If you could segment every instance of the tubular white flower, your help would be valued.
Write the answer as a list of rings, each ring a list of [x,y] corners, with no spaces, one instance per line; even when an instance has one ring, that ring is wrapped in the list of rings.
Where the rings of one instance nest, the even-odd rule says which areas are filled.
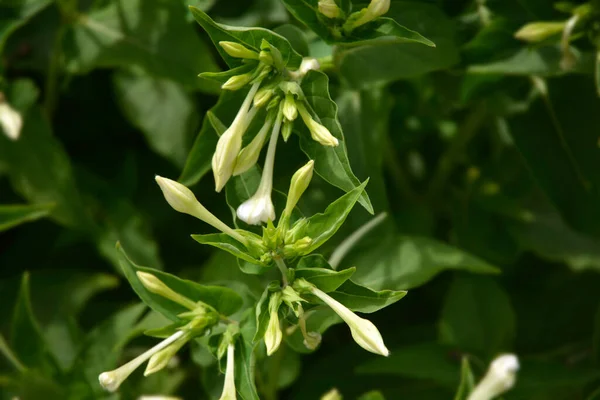
[[[187,333],[174,342],[169,346],[154,354],[149,360],[146,368],[144,372],[144,376],[147,376],[161,370],[167,366],[169,362],[178,351],[189,341],[191,337],[188,331]]]
[[[0,125],[8,138],[12,140],[17,140],[20,136],[23,124],[23,120],[21,114],[10,106],[6,101],[2,92],[0,92]]]
[[[296,104],[297,109],[310,132],[312,139],[326,146],[339,146],[339,140],[333,136],[328,129],[319,123],[314,120],[302,102],[298,101]]]
[[[319,289],[313,286],[311,289],[311,293],[319,298],[337,313],[349,327],[353,338],[359,346],[370,352],[388,357],[389,352],[384,343],[381,335],[376,326],[371,322],[356,315],[349,309]]]
[[[468,398],[468,400],[491,400],[511,389],[514,385],[516,381],[516,375],[519,368],[519,361],[515,354],[504,354],[493,360],[489,367],[488,371],[484,377],[475,388]]]
[[[196,198],[189,188],[173,180],[156,175],[155,179],[161,189],[166,200],[172,208],[179,212],[191,215],[197,218],[246,245],[247,245],[247,240],[224,223],[206,209]]]
[[[99,375],[99,382],[104,389],[111,392],[115,392],[126,378],[136,369],[155,354],[159,352],[177,340],[184,335],[184,331],[178,331],[152,348],[124,365],[112,371],[104,372]]]
[[[274,207],[271,198],[274,163],[278,136],[280,131],[283,117],[281,106],[273,126],[263,172],[259,186],[256,192],[253,196],[238,207],[236,213],[239,219],[249,224],[257,225],[263,222],[273,221],[276,217]]]
[[[270,113],[261,129],[258,133],[248,145],[242,149],[238,155],[233,173],[235,177],[245,172],[256,164],[268,133],[272,126],[274,119],[274,115]]]
[[[170,288],[154,275],[143,271],[137,271],[136,274],[146,289],[153,293],[157,294],[181,305],[191,310],[195,310],[197,307],[196,303],[188,298],[174,291]]]
[[[233,344],[229,344],[227,350],[227,361],[223,391],[219,400],[237,400],[235,384],[235,369],[234,354],[235,348]]]
[[[212,165],[215,182],[215,191],[220,192],[232,175],[237,157],[241,149],[242,143],[242,137],[253,118],[256,113],[256,108],[249,110],[254,97],[261,83],[257,82],[251,88],[231,125],[221,136],[217,144],[215,152],[212,159]]]

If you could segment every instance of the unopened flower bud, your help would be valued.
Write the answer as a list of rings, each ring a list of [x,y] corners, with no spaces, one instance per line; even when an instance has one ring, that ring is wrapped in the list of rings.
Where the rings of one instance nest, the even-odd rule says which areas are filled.
[[[352,31],[353,29],[372,21],[388,12],[390,5],[390,0],[371,0],[369,6],[356,13],[352,14],[348,19],[343,28],[347,31]]]
[[[295,122],[291,121],[285,120],[282,129],[281,134],[284,141],[285,142],[287,142],[293,131],[293,123]]]
[[[312,138],[323,145],[328,146],[338,146],[340,141],[332,135],[327,128],[322,125],[314,120],[306,108],[301,102],[296,102],[297,108],[303,120],[310,132]]]
[[[334,0],[319,0],[318,3],[318,8],[319,12],[329,18],[336,18],[340,16],[341,9],[340,11],[340,9],[337,5]]]
[[[310,159],[305,165],[295,172],[291,180],[290,187],[288,193],[284,214],[288,216],[291,214],[298,201],[309,185],[313,175],[314,161]]]
[[[181,305],[193,311],[197,306],[195,302],[180,294],[175,292],[154,275],[153,274],[141,271],[137,271],[136,274],[145,288],[151,292],[157,294]]]
[[[516,381],[516,375],[519,368],[519,362],[517,357],[512,354],[504,354],[493,360],[485,376],[475,388],[467,399],[470,400],[490,400],[495,398],[509,390],[513,387]]]
[[[278,350],[282,340],[282,333],[278,313],[281,302],[281,293],[274,293],[269,300],[269,311],[270,317],[267,329],[264,338],[268,356],[270,356]]]
[[[270,52],[263,50],[259,52],[259,60],[265,64],[271,66],[274,64],[273,56],[272,56]]]
[[[275,89],[272,87],[267,87],[261,88],[256,94],[254,98],[254,106],[259,108],[265,106],[269,101],[275,93]]]
[[[242,149],[238,155],[233,173],[235,177],[245,172],[255,165],[258,160],[261,151],[266,139],[268,133],[272,126],[274,118],[273,112],[271,113],[258,133],[248,145]]]
[[[249,83],[253,78],[254,74],[252,71],[247,73],[233,76],[228,79],[221,87],[222,89],[227,90],[235,91],[240,89]]]
[[[235,42],[225,41],[220,41],[219,44],[223,49],[226,53],[232,57],[237,58],[251,59],[258,60],[259,56],[258,53],[245,47],[244,45]]]
[[[525,25],[515,33],[515,38],[529,42],[539,42],[544,40],[549,37],[562,32],[565,26],[565,22],[533,22]]]
[[[159,371],[166,367],[170,361],[181,348],[188,342],[189,338],[188,336],[184,335],[172,344],[153,355],[148,362],[147,366],[144,372],[144,377]]]
[[[289,121],[293,121],[297,118],[298,112],[296,105],[293,94],[287,93],[284,100],[283,107],[283,114],[285,118]]]
[[[223,391],[219,400],[237,400],[236,394],[235,381],[235,366],[234,353],[235,349],[234,344],[229,344],[227,351],[227,361]]]
[[[332,389],[328,392],[322,396],[320,400],[341,400],[343,399],[341,394],[340,393],[337,388],[333,388],[335,389]]]
[[[10,106],[6,101],[4,97],[3,93],[0,92],[0,124],[5,134],[9,139],[13,140],[17,140],[20,136],[23,124],[23,120],[21,114]]]

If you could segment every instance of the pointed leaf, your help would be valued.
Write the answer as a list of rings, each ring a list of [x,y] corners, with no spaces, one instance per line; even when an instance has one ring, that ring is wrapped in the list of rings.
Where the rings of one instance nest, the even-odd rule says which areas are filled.
[[[399,291],[387,290],[375,291],[360,285],[348,279],[338,288],[334,292],[330,293],[331,296],[350,309],[354,311],[365,313],[372,313],[388,306],[403,298],[407,293],[407,291]]]
[[[35,205],[0,205],[0,232],[27,222],[33,221],[48,215],[54,206],[54,204],[39,204]]]
[[[356,269],[353,267],[340,271],[336,271],[332,269],[318,268],[295,269],[295,277],[304,279],[318,287],[321,290],[326,293],[331,292],[337,289],[352,276]]]
[[[197,234],[191,235],[193,239],[202,244],[207,244],[221,249],[228,252],[236,257],[254,264],[262,264],[259,260],[254,258],[248,254],[248,251],[243,244],[223,233],[217,233],[215,234],[203,234],[205,235]]]

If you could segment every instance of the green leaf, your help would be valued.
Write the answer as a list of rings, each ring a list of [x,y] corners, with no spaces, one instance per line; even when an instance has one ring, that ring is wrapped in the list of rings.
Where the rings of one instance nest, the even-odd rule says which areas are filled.
[[[151,273],[176,292],[194,301],[201,301],[213,307],[222,314],[229,315],[237,311],[241,306],[243,302],[242,298],[233,290],[226,288],[214,286],[205,286],[188,280],[184,280],[167,273],[149,268],[137,266],[129,259],[120,245],[117,245],[122,267],[125,275],[130,284],[141,300],[154,310],[164,315],[171,320],[175,322],[181,322],[181,320],[177,315],[188,310],[182,306],[167,299],[159,295],[152,293],[145,288],[137,276],[136,272],[141,271]]]
[[[297,241],[307,236],[313,239],[307,248],[302,250],[304,254],[308,254],[312,252],[322,245],[334,235],[341,226],[364,190],[368,181],[366,181],[356,188],[350,191],[332,203],[327,207],[324,213],[316,214],[305,220],[298,220],[297,225],[292,227],[294,237]]]
[[[4,135],[0,135],[0,157],[7,165],[12,184],[20,194],[34,204],[47,204],[52,203],[56,205],[50,214],[52,218],[69,227],[84,230],[92,230],[93,223],[83,203],[76,186],[70,161],[60,142],[53,136],[48,122],[39,108],[32,108],[24,117],[24,127],[20,138],[16,141],[10,141]]]
[[[337,289],[352,276],[356,269],[353,267],[340,271],[336,271],[332,269],[318,268],[295,269],[295,278],[302,278],[313,284],[324,292],[331,292]]]
[[[442,313],[440,324],[440,335],[443,342],[455,346],[464,351],[471,351],[489,357],[501,351],[505,351],[510,349],[516,332],[515,327],[516,317],[507,294],[493,279],[469,275],[457,275],[454,280],[447,294]]]
[[[330,96],[329,91],[329,79],[323,72],[311,70],[307,73],[302,82],[301,87],[307,101],[318,116],[321,123],[340,141],[337,147],[324,146],[312,139],[303,124],[299,124],[303,132],[300,138],[300,144],[303,151],[307,154],[309,158],[315,161],[315,172],[329,183],[345,191],[349,192],[359,186],[360,182],[351,169],[343,133],[337,117],[337,106]],[[365,191],[361,196],[359,201],[367,211],[373,214],[373,209],[368,195]]]
[[[259,260],[254,258],[248,254],[248,251],[244,245],[226,234],[222,233],[218,233],[214,234],[203,234],[205,235],[197,234],[191,235],[193,239],[202,244],[207,244],[218,248],[224,250],[242,260],[255,264],[262,264]]]
[[[499,270],[480,259],[459,249],[432,239],[420,237],[398,236],[390,236],[379,244],[364,250],[348,261],[357,266],[357,271],[353,277],[356,282],[373,289],[391,288],[398,289],[410,289],[422,285],[444,270],[462,270],[474,273],[487,274],[498,274]]]
[[[148,143],[153,150],[169,160],[179,167],[183,167],[192,142],[193,135],[199,124],[198,111],[194,98],[179,84],[171,80],[155,78],[148,75],[123,71],[119,71],[113,76],[113,81],[120,106],[128,120],[144,134]]]
[[[260,400],[257,391],[255,381],[255,360],[253,339],[256,328],[253,317],[248,317],[240,330],[241,335],[236,342],[235,355],[235,367],[236,388],[240,397],[244,400]]]
[[[29,274],[25,273],[22,278],[18,298],[13,313],[11,328],[11,347],[17,359],[28,368],[42,368],[46,366],[47,346],[41,330],[33,311],[31,305],[29,283]]]
[[[309,47],[307,39],[305,33],[301,29],[294,25],[290,24],[281,25],[274,29],[274,32],[286,38],[290,43],[293,49],[294,49],[300,54],[305,57],[309,56]]]
[[[467,356],[463,356],[461,364],[461,377],[459,386],[456,394],[453,400],[467,400],[470,394],[475,386],[475,381],[473,373],[471,369],[469,359]]]
[[[354,88],[359,88],[381,83],[419,76],[433,71],[447,68],[455,64],[459,61],[458,47],[455,41],[455,30],[453,22],[435,5],[422,2],[406,1],[395,1],[386,16],[396,21],[398,25],[383,24],[381,29],[391,29],[391,31],[405,32],[403,36],[414,39],[412,42],[404,39],[386,38],[368,42],[368,45],[345,48],[340,49],[336,62],[342,77]],[[411,26],[418,29],[425,37],[410,30]],[[425,45],[435,43],[436,48]],[[381,18],[386,22],[389,18]]]
[[[345,41],[345,46],[352,45],[352,46],[367,45],[377,45],[383,41],[394,43],[419,43],[431,47],[435,47],[435,43],[418,33],[399,24],[394,19],[385,17],[380,17],[362,29],[355,30],[349,35]]]
[[[387,290],[375,291],[360,285],[349,279],[329,295],[350,309],[354,311],[366,313],[372,313],[388,306],[403,298],[408,293],[405,291],[399,291]]]
[[[200,78],[210,80],[217,82],[220,86],[227,82],[231,77],[244,74],[254,70],[258,64],[256,63],[248,63],[242,65],[238,67],[232,68],[226,71],[216,72],[204,72],[199,75]]]
[[[19,28],[27,23],[34,16],[48,6],[51,2],[51,0],[30,0],[26,1],[13,1],[9,3],[7,2],[0,5],[0,53],[1,53],[9,36]]]
[[[386,374],[397,375],[413,379],[432,380],[444,386],[454,388],[460,376],[460,367],[457,361],[453,358],[451,353],[448,348],[437,343],[426,342],[392,349],[389,356],[385,358],[377,358],[363,364],[356,368],[356,372],[361,375],[377,375]]]
[[[48,215],[54,206],[54,204],[39,204],[37,205],[0,205],[0,232],[6,230],[24,223],[34,221],[40,218],[42,218]]]
[[[176,1],[144,0],[117,0],[100,9],[96,9],[79,17],[66,33],[64,45],[67,70],[72,73],[85,74],[95,68],[104,67],[137,67],[154,77],[171,79],[188,88],[201,89],[211,92],[216,92],[215,86],[207,87],[196,77],[198,73],[204,71],[216,71],[217,67],[207,47],[194,31],[193,27],[184,22],[186,11],[182,4]]]
[[[282,54],[284,65],[289,69],[294,70],[300,67],[302,56],[295,51],[287,40],[282,36],[276,33],[263,28],[246,28],[229,26],[214,22],[206,13],[195,7],[190,7],[191,12],[196,20],[206,31],[210,37],[218,51],[225,61],[231,67],[235,67],[241,64],[241,60],[230,56],[223,50],[219,44],[220,41],[231,41],[240,43],[253,50],[259,53],[262,40],[265,40],[278,49]]]
[[[268,326],[269,321],[270,321],[269,304],[270,295],[275,291],[280,290],[279,281],[272,282],[266,287],[256,305],[255,310],[255,315],[256,331],[253,338],[253,342],[256,342],[262,339],[265,333]]]
[[[385,400],[385,398],[381,392],[377,391],[371,391],[369,392],[364,394],[359,397],[358,400]]]

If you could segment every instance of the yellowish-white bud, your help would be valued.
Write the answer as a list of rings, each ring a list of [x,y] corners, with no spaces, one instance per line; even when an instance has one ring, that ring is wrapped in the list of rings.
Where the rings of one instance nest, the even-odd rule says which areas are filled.
[[[280,322],[278,314],[279,307],[281,303],[281,297],[280,293],[276,293],[271,296],[269,303],[269,308],[270,318],[266,332],[264,338],[267,351],[267,355],[270,356],[275,353],[278,349],[281,343],[282,339],[282,332],[280,326]]]
[[[369,6],[354,14],[350,16],[347,22],[346,29],[351,31],[353,29],[360,26],[372,21],[388,12],[390,5],[390,0],[371,0]]]
[[[184,400],[179,397],[168,396],[156,395],[143,395],[139,397],[138,400]]]
[[[219,44],[223,49],[226,53],[232,57],[237,58],[251,59],[258,60],[259,56],[258,53],[245,47],[244,45],[235,42],[225,41],[220,41]]]
[[[161,189],[166,200],[172,208],[179,212],[191,215],[205,222],[242,243],[246,245],[247,240],[224,223],[206,209],[196,198],[189,188],[177,182],[167,178],[161,177],[157,175],[155,179]]]
[[[338,7],[334,0],[319,0],[318,4],[318,8],[319,12],[329,18],[336,18],[340,16],[340,12],[341,12],[340,8]]]
[[[144,372],[144,377],[154,373],[159,371],[166,367],[175,355],[188,341],[190,339],[189,335],[184,335],[173,343],[167,347],[153,355],[148,362],[147,366]]]
[[[384,343],[382,337],[376,326],[371,322],[356,315],[349,309],[319,289],[313,286],[311,289],[311,293],[320,299],[342,318],[349,327],[353,338],[357,344],[366,350],[373,353],[385,356],[389,356],[389,352]]]
[[[248,72],[248,73],[232,76],[220,87],[225,90],[235,91],[240,89],[246,85],[251,81],[253,76],[253,72]]]
[[[250,111],[250,107],[254,97],[259,87],[259,83],[255,83],[250,90],[230,127],[222,134],[217,143],[216,149],[212,161],[212,165],[215,182],[215,191],[220,192],[232,175],[237,157],[242,147],[242,137],[253,118],[256,112],[256,107]]]
[[[234,354],[235,348],[233,344],[229,344],[227,351],[227,361],[223,391],[219,400],[237,400],[236,394],[235,381],[235,365]]]
[[[294,97],[291,93],[287,93],[284,100],[283,105],[283,114],[285,118],[289,121],[293,121],[297,118],[298,112],[294,98]]]
[[[112,392],[116,391],[125,379],[136,369],[155,354],[166,348],[184,335],[184,331],[178,331],[152,348],[124,365],[112,371],[104,372],[99,375],[99,384],[106,390]]]
[[[258,160],[261,151],[266,139],[268,133],[272,126],[274,118],[274,114],[270,114],[259,132],[247,146],[242,149],[238,155],[233,173],[235,177],[245,172],[255,165]]]
[[[309,185],[313,175],[314,165],[314,161],[311,160],[298,170],[295,173],[292,178],[284,212],[285,215],[290,216],[298,201]]]
[[[136,274],[146,289],[153,293],[157,294],[181,305],[193,311],[197,306],[195,302],[180,294],[175,292],[154,275],[143,271],[137,271]]]
[[[339,145],[338,139],[333,136],[328,129],[319,123],[314,120],[306,108],[301,102],[297,102],[296,105],[299,112],[303,120],[310,132],[312,138],[323,145],[328,146],[332,146],[334,147]]]
[[[269,101],[272,97],[276,90],[272,87],[264,87],[264,88],[259,89],[254,98],[254,106],[259,108],[265,106]]]
[[[539,42],[544,40],[549,37],[562,32],[565,26],[565,22],[533,22],[525,25],[515,33],[515,38],[529,42]]]
[[[342,400],[343,398],[337,388],[333,388],[322,396],[320,400]]]
[[[513,387],[516,381],[516,375],[519,368],[519,362],[517,357],[513,354],[504,354],[493,360],[486,374],[473,391],[468,398],[468,400],[490,400],[495,398],[509,390]]]
[[[9,139],[13,140],[17,140],[20,136],[23,124],[23,120],[21,114],[10,106],[6,101],[4,97],[3,93],[0,92],[0,124],[5,134]]]

